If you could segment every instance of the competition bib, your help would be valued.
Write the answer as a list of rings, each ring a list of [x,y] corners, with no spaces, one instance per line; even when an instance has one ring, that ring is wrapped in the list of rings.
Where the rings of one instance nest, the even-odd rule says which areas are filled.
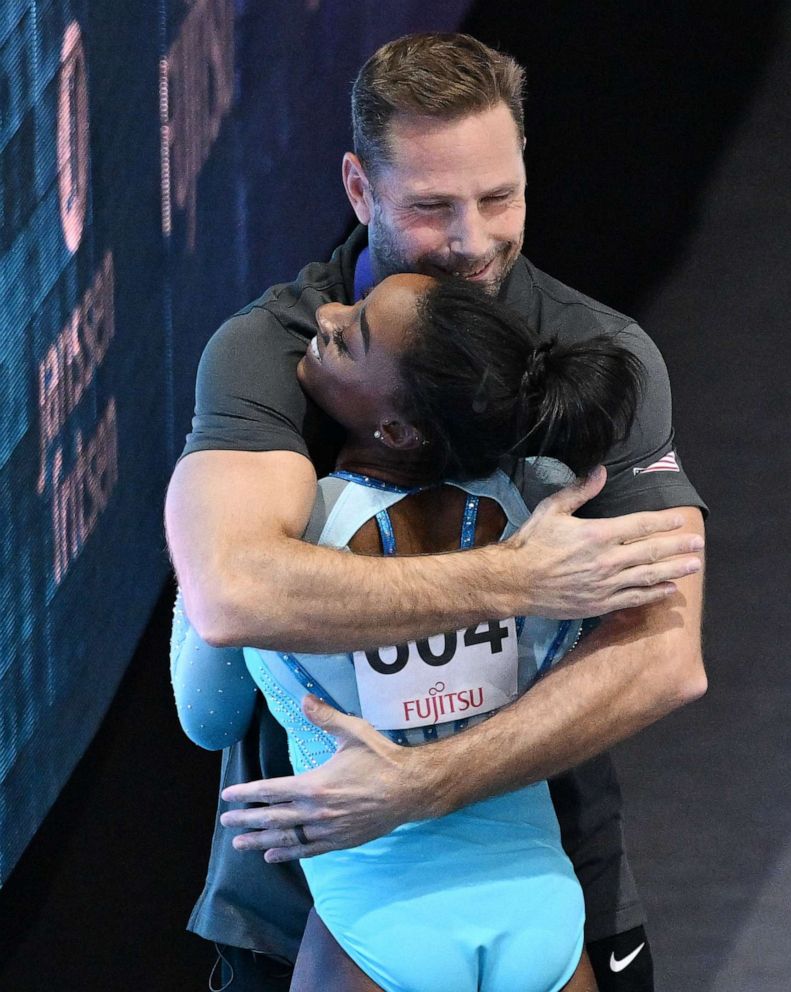
[[[518,659],[516,627],[514,617],[504,621],[490,621],[471,627],[396,646],[354,652],[353,659],[362,716],[378,729],[409,729],[464,719],[496,709],[515,699],[517,692]]]

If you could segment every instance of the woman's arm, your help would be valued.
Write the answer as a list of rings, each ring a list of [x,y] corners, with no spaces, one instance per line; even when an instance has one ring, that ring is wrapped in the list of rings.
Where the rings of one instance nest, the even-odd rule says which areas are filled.
[[[179,720],[186,735],[199,746],[209,750],[220,750],[240,740],[247,731],[254,711],[257,689],[247,669],[242,648],[213,648],[201,639],[190,623],[184,610],[182,594],[179,589],[174,607],[170,652],[171,677]]]

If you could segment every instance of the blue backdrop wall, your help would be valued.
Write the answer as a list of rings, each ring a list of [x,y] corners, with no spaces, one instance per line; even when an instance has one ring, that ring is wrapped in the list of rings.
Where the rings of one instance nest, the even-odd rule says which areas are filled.
[[[97,729],[169,570],[160,520],[165,487],[189,424],[195,368],[205,341],[221,320],[272,282],[291,277],[305,262],[328,253],[350,222],[339,179],[340,155],[349,146],[348,95],[357,67],[381,42],[410,30],[453,28],[469,3],[408,0],[385,6],[375,0],[268,0],[142,0],[134,4],[80,0],[5,0],[0,7],[0,598],[0,881],[5,880]]]

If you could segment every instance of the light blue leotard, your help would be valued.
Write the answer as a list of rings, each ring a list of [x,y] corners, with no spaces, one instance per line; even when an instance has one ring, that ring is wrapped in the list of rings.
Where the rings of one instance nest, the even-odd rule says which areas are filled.
[[[348,850],[331,852],[301,862],[320,918],[346,952],[386,992],[557,992],[571,979],[583,947],[584,904],[581,889],[560,842],[559,830],[545,781],[512,793],[477,803],[442,818],[405,824],[386,836]],[[226,746],[244,734],[255,702],[251,677],[265,695],[270,709],[288,733],[291,763],[297,773],[319,766],[335,752],[334,740],[303,718],[299,702],[308,691],[322,696],[347,713],[361,714],[355,671],[349,655],[296,655],[245,648],[243,665],[239,651],[207,648],[191,628],[177,605],[172,661],[174,686],[182,724],[195,742],[214,748]],[[317,543],[343,548],[366,521],[377,516],[386,542],[386,523],[382,513],[407,493],[395,487],[348,481],[327,517]],[[578,641],[582,624],[526,617],[518,637],[518,692],[523,692]],[[503,540],[530,516],[520,494],[502,472],[483,480],[456,484],[470,494],[468,508],[479,496],[497,500],[508,519]],[[401,744],[412,745],[455,733],[487,716],[389,732]]]

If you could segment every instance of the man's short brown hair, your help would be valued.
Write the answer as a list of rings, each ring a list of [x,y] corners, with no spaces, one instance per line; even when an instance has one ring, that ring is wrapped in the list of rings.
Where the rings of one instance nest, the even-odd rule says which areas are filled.
[[[523,94],[524,86],[524,71],[514,59],[487,46],[469,35],[454,33],[424,33],[405,36],[383,45],[360,69],[352,90],[352,120],[355,152],[365,167],[372,172],[390,160],[388,132],[391,119],[396,115],[426,116],[449,120],[490,109],[502,102],[506,104],[514,120],[520,142],[524,136]]]

